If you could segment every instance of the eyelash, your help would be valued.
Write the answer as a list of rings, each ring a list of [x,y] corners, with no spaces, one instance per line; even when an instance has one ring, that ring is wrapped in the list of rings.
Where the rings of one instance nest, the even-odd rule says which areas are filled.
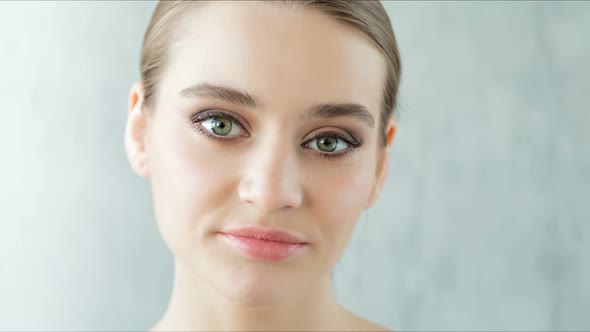
[[[239,126],[241,129],[246,130],[246,128],[242,125],[240,121],[233,116],[229,114],[222,112],[206,110],[195,114],[190,117],[191,121],[198,132],[205,135],[208,138],[220,142],[229,140],[216,135],[204,129],[200,124],[202,122],[214,117],[226,118]],[[341,158],[350,153],[353,152],[363,144],[353,139],[348,138],[334,131],[330,132],[326,132],[315,136],[307,141],[303,145],[304,147],[314,140],[324,137],[334,137],[346,143],[350,148],[337,153],[330,153],[318,152],[318,150],[311,149],[314,154],[326,159],[334,159]]]

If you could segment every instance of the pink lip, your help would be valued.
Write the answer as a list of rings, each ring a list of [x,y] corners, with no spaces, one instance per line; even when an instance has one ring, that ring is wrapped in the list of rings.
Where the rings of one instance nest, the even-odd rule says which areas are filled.
[[[273,229],[268,229],[256,227],[245,227],[226,231],[221,233],[230,245],[242,253],[253,258],[272,261],[278,261],[291,256],[302,249],[307,243],[302,238],[284,231]]]

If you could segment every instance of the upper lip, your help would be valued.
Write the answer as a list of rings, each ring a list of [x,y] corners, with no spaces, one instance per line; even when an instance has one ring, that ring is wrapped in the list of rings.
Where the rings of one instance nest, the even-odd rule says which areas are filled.
[[[246,237],[278,242],[298,244],[306,244],[305,240],[299,236],[289,232],[278,229],[274,229],[258,227],[242,227],[240,228],[236,228],[224,231],[222,233],[228,234],[236,236]]]

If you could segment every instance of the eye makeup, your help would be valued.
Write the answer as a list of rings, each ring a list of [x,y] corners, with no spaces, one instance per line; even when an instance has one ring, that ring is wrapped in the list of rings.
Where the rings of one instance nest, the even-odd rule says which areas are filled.
[[[234,140],[238,138],[250,136],[246,128],[238,118],[226,112],[207,109],[199,111],[190,116],[191,125],[198,133],[203,135],[207,138],[221,143]],[[355,151],[364,144],[362,139],[358,139],[346,130],[346,134],[332,130],[315,134],[312,138],[301,144],[301,146],[308,150],[313,154],[319,157],[327,159],[335,159],[342,158],[346,155]],[[221,119],[228,119],[232,124],[238,126],[242,131],[246,132],[246,135],[237,135],[232,138],[223,138],[228,136],[217,135],[206,128],[201,123],[211,119]],[[318,149],[309,148],[311,144],[323,138],[333,138],[337,140],[338,146],[342,143],[348,146],[347,148],[338,152],[324,152]],[[317,142],[313,145],[317,146]]]

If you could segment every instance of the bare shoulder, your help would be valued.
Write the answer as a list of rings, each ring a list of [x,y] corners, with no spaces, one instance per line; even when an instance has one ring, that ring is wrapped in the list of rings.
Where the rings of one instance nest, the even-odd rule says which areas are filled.
[[[378,324],[374,323],[363,318],[348,311],[348,321],[349,321],[347,329],[358,331],[386,331],[393,332],[393,330]]]
[[[393,330],[377,324],[369,321],[364,320],[358,324],[354,329],[354,330],[363,331],[386,331],[393,332]]]

